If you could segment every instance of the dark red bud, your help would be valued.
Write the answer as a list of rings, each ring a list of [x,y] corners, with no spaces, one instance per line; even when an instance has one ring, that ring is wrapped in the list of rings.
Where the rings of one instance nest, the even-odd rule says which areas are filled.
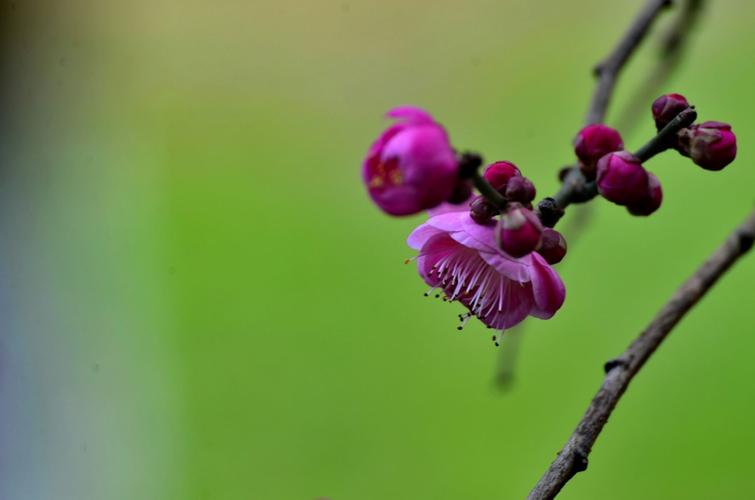
[[[681,153],[691,158],[696,164],[705,169],[715,171],[723,169],[735,159],[737,151],[736,135],[732,132],[730,125],[722,122],[709,121],[698,125],[694,125],[679,134],[679,149]]]
[[[675,118],[677,115],[689,107],[689,103],[685,97],[679,94],[672,93],[661,96],[653,102],[651,108],[656,127],[659,131]]]
[[[622,151],[608,154],[601,158],[597,166],[597,182],[598,190],[602,196],[616,204],[623,205],[635,204],[640,202],[646,194],[648,189],[648,175],[637,157],[626,151]]]
[[[663,195],[661,186],[659,181],[655,175],[649,172],[648,173],[648,184],[646,193],[641,200],[627,205],[627,209],[632,215],[641,216],[647,216],[653,213],[661,206]]]
[[[470,207],[470,217],[479,224],[485,224],[491,221],[492,218],[499,214],[495,206],[488,202],[484,197],[480,196],[471,202]]]
[[[531,181],[525,177],[521,176],[517,176],[512,178],[508,181],[504,195],[510,201],[515,201],[524,204],[530,203],[536,197],[536,191],[535,187]]]
[[[504,252],[515,258],[523,257],[536,249],[540,243],[543,227],[539,219],[532,211],[525,208],[519,203],[513,202],[509,204],[506,213],[502,214],[497,234],[500,247]]]
[[[483,175],[490,185],[498,190],[503,190],[511,178],[521,175],[520,171],[513,163],[506,161],[499,161],[489,165],[486,169]]]
[[[574,141],[575,153],[582,163],[580,167],[587,178],[592,180],[595,176],[595,170],[598,160],[608,153],[621,150],[623,149],[623,142],[619,132],[612,128],[601,124],[593,124],[585,127],[579,131]]]
[[[560,262],[566,254],[567,250],[566,240],[560,232],[550,228],[545,228],[542,233],[540,245],[537,249],[537,252],[551,265]]]

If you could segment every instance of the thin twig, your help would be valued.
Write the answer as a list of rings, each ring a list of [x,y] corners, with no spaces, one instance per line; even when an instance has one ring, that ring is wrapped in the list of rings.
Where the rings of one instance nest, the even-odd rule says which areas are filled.
[[[647,117],[649,110],[649,106],[638,106],[637,103],[649,103],[663,92],[664,86],[672,73],[678,68],[688,49],[690,37],[699,21],[705,5],[705,0],[684,0],[681,5],[679,11],[670,27],[662,34],[658,59],[654,68],[649,73],[643,84],[638,87],[620,113],[616,123],[616,129],[623,131],[633,129],[640,120]]]
[[[644,38],[653,22],[664,7],[671,5],[670,0],[649,0],[645,6],[640,12],[624,36],[611,54],[595,68],[598,75],[598,83],[587,114],[586,123],[600,123],[604,121],[607,109],[618,75],[637,47]]]
[[[573,433],[554,461],[529,495],[528,500],[542,500],[554,498],[568,481],[577,473],[587,469],[587,460],[593,446],[612,412],[633,378],[681,319],[697,303],[737,260],[751,249],[755,240],[755,210],[750,215],[679,289],[657,314],[648,326],[623,354],[605,364],[606,375],[602,384]]]
[[[664,36],[662,46],[662,57],[677,57],[686,45],[685,43],[690,33],[696,24],[704,7],[705,0],[686,0],[682,6],[681,12],[669,30]]]

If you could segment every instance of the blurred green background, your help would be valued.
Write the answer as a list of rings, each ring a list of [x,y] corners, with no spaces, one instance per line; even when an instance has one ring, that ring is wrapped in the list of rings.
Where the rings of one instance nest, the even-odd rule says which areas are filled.
[[[612,47],[641,2],[488,0],[423,2],[330,0],[179,1],[179,0],[1,2],[2,73],[0,123],[0,498],[12,500],[252,499],[417,500],[524,498],[574,427],[602,378],[602,363],[623,350],[677,286],[751,209],[755,200],[753,66],[755,4],[744,0],[710,1],[684,61],[660,92],[683,92],[697,105],[701,118],[731,121],[740,141],[739,161],[721,174],[706,172],[670,153],[647,164],[664,184],[663,208],[648,220],[629,217],[623,209],[598,200],[590,224],[559,268],[568,287],[567,303],[552,321],[529,320],[521,333],[514,386],[502,393],[493,382],[500,355],[482,326],[455,332],[457,307],[421,297],[425,287],[403,260],[411,255],[404,238],[424,218],[388,219],[369,203],[358,175],[365,149],[386,123],[380,116],[392,105],[410,103],[426,107],[447,126],[455,145],[516,162],[545,195],[557,188],[556,170],[571,159],[570,139],[580,126],[592,88],[590,68]],[[566,487],[562,499],[755,498],[752,449],[755,445],[753,257],[747,258],[686,318],[634,382],[594,449],[589,469]],[[651,135],[650,97],[635,98],[657,60],[657,39],[646,43],[621,80],[608,123],[617,124],[628,107],[640,110],[640,121],[624,139],[633,150]],[[655,28],[656,35],[669,25],[670,13]]]

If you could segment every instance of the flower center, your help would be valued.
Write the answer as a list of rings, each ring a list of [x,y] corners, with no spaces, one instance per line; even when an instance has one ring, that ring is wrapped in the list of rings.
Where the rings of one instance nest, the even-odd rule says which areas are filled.
[[[403,175],[399,167],[399,159],[396,157],[392,157],[385,160],[377,160],[372,169],[372,176],[369,181],[369,187],[378,189],[402,184],[403,180]]]
[[[474,315],[490,328],[499,329],[502,334],[504,329],[517,322],[511,315],[516,315],[521,306],[520,292],[529,285],[514,281],[503,275],[481,258],[478,252],[465,248],[457,248],[456,250],[439,255],[426,255],[434,262],[428,274],[428,281],[436,286],[424,295],[429,296],[438,287],[444,292],[444,301],[460,301],[470,312],[459,316],[461,323],[457,328],[462,330],[469,318]],[[498,335],[492,338],[497,345]]]

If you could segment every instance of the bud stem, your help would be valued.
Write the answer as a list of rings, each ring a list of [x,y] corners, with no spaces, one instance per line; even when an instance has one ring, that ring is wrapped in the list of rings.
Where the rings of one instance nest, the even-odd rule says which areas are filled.
[[[471,178],[474,185],[484,198],[493,205],[501,212],[505,209],[507,202],[506,198],[502,195],[480,174],[477,169],[473,174]]]
[[[476,153],[470,152],[465,152],[460,155],[459,162],[459,176],[463,179],[469,179],[486,200],[500,211],[502,212],[506,207],[508,200],[501,194],[480,174],[479,169],[483,162],[482,157]]]
[[[647,143],[638,150],[634,155],[642,162],[648,160],[657,154],[670,148],[671,146],[671,139],[675,136],[678,131],[691,125],[697,117],[694,107],[690,107],[681,112],[662,129]]]

